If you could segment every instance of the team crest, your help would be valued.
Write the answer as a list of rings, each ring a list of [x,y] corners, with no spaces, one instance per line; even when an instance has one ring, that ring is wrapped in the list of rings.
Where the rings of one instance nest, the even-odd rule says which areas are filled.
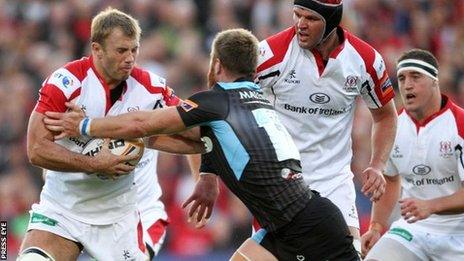
[[[358,76],[350,75],[348,76],[347,77],[344,85],[344,89],[348,92],[352,92],[356,91],[359,80],[359,78]]]
[[[183,110],[187,112],[198,107],[199,106],[195,103],[189,100],[185,100],[181,102],[180,106]]]
[[[452,156],[453,156],[453,151],[451,141],[441,141],[440,143],[440,147],[439,152],[440,150],[440,156],[444,158],[448,158]]]

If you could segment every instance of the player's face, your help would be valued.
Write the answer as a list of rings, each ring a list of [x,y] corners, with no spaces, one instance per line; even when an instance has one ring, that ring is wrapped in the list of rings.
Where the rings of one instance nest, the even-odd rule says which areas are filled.
[[[293,16],[298,42],[300,47],[306,49],[311,49],[315,47],[319,43],[322,38],[324,32],[325,26],[325,22],[321,16],[316,12],[298,7],[294,7],[293,12]]]
[[[133,70],[138,52],[139,43],[137,39],[129,37],[123,33],[122,29],[116,28],[113,30],[105,41],[101,49],[100,58],[100,63],[109,81],[123,81],[127,79]]]
[[[400,90],[403,105],[406,111],[420,115],[425,115],[429,108],[430,108],[430,104],[433,104],[434,95],[437,90],[438,86],[435,80],[429,77],[424,74],[411,70],[405,70],[398,75],[399,90]]]

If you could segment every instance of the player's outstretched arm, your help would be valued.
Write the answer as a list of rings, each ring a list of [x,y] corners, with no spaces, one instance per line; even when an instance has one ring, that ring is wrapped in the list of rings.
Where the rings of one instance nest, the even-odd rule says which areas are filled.
[[[388,225],[388,220],[398,199],[400,195],[401,186],[399,174],[395,176],[385,176],[386,182],[386,188],[385,195],[377,201],[373,203],[372,207],[372,211],[370,225],[368,231],[362,235],[361,240],[361,250],[362,256],[366,256],[368,252],[380,238],[383,231]]]
[[[66,113],[46,112],[47,118],[43,120],[49,130],[62,133],[56,137],[61,138],[68,136],[75,136],[86,135],[95,137],[116,138],[122,138],[126,139],[144,137],[160,134],[172,134],[186,130],[186,127],[179,114],[176,107],[171,107],[149,111],[140,111],[127,113],[116,116],[110,116],[102,118],[98,118],[92,119],[84,117],[77,112],[77,106],[66,102],[66,106],[72,110]]]
[[[179,154],[196,154],[205,152],[205,147],[203,142],[199,138],[197,141],[189,139],[183,136],[176,134],[171,135],[164,135],[152,136],[147,139],[146,143],[146,147],[170,153]]]
[[[405,220],[409,223],[413,223],[419,220],[426,219],[432,214],[458,214],[464,212],[464,188],[462,188],[454,193],[448,196],[428,200],[424,200],[413,198],[407,198],[400,200],[401,214]]]
[[[371,201],[377,201],[385,193],[385,184],[386,182],[382,174],[384,169],[395,139],[397,124],[397,115],[393,99],[381,108],[370,110],[373,118],[372,152],[371,161],[367,169],[363,171],[364,179],[364,183],[361,191],[367,196],[371,198]]]

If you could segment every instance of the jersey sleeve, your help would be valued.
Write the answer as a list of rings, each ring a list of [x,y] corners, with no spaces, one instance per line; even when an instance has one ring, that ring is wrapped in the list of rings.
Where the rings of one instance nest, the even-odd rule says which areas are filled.
[[[366,71],[360,92],[363,99],[366,103],[369,108],[372,109],[380,108],[384,105],[388,103],[395,95],[392,84],[387,72],[385,63],[382,57],[376,50],[372,50],[372,58],[370,59],[366,58]]]
[[[187,127],[202,125],[207,125],[210,121],[220,120],[224,119],[227,115],[228,111],[228,100],[226,94],[223,92],[203,91],[195,94],[187,99],[188,100],[181,101],[177,108],[182,120]]]
[[[276,61],[276,55],[271,48],[267,40],[264,40],[259,43],[259,51],[257,72],[255,78],[255,83],[259,84],[265,93],[270,92],[270,88],[275,84],[278,79],[280,75],[279,65],[281,64]]]
[[[459,176],[461,180],[461,182],[464,182],[464,143],[464,139],[460,137],[459,138],[459,143],[456,145],[455,149],[457,160],[457,168]]]
[[[216,171],[213,166],[212,162],[212,153],[210,152],[211,153],[206,153],[201,155],[201,159],[200,172],[209,173],[213,173],[217,175]]]
[[[54,72],[44,81],[40,90],[39,91],[39,98],[35,107],[34,111],[44,113],[47,111],[64,112],[68,109],[65,105],[65,102],[70,101],[76,97],[80,94],[80,89],[81,83],[78,78],[65,68],[60,68]]]

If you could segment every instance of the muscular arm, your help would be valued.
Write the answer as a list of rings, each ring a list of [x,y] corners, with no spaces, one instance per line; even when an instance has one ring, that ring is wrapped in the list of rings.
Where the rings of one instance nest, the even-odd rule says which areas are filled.
[[[395,137],[397,126],[397,115],[393,99],[386,104],[382,107],[378,109],[370,109],[373,119],[372,151],[371,161],[369,166],[382,170],[385,168],[385,165],[391,151]]]
[[[166,152],[170,153],[179,154],[191,154],[204,153],[205,149],[203,142],[199,139],[195,140],[189,139],[185,137],[178,134],[171,135],[165,135],[153,136],[149,137],[146,143],[146,147]]]
[[[29,121],[27,135],[27,153],[29,160],[32,164],[46,169],[69,172],[93,172],[92,162],[88,159],[91,157],[72,152],[58,144],[53,142],[53,133],[46,129],[43,122],[44,115],[37,112],[32,112]]]
[[[116,116],[101,118],[96,118],[92,120],[90,131],[91,136],[97,137],[120,138],[127,138],[125,139],[151,136],[159,134],[172,134],[186,130],[187,128],[183,122],[175,106],[151,111],[139,111],[127,113]],[[75,130],[76,123],[71,123],[70,126]]]
[[[456,192],[448,196],[432,199],[431,199],[429,203],[432,208],[432,213],[439,214],[456,214],[463,213],[464,211],[464,188],[461,188]]]

